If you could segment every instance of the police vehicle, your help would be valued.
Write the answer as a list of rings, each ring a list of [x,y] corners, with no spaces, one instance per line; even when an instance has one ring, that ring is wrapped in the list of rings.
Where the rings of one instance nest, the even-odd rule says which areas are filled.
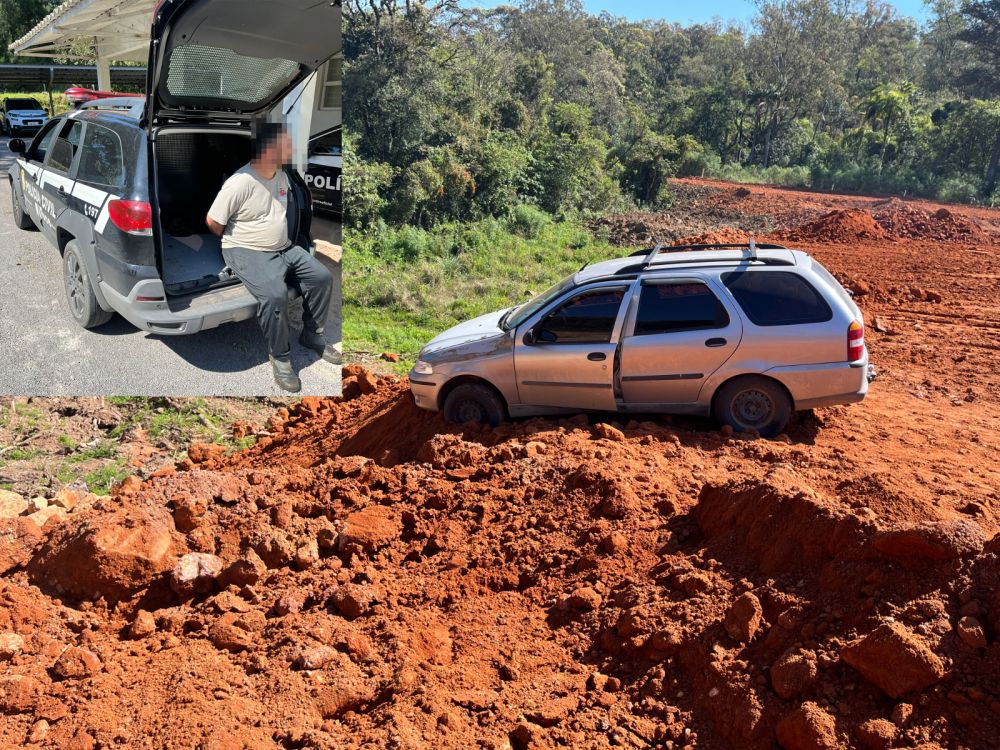
[[[220,240],[205,227],[206,214],[224,181],[250,160],[253,123],[279,106],[283,98],[340,49],[339,4],[312,0],[162,0],[154,13],[145,98],[100,100],[49,122],[29,144],[16,138],[8,145],[19,156],[9,172],[14,220],[20,229],[38,228],[61,253],[66,293],[73,318],[86,329],[101,326],[117,313],[142,330],[161,335],[189,334],[254,317],[258,304],[224,263]],[[288,208],[289,237],[309,249],[312,206],[306,184],[296,170],[288,169],[291,185]]]

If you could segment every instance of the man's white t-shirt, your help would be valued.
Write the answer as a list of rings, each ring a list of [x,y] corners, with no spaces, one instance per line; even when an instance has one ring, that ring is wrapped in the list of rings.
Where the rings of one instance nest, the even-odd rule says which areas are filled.
[[[265,180],[248,164],[235,173],[225,182],[208,213],[212,220],[225,227],[222,242],[222,248],[243,248],[261,251],[280,251],[289,247],[287,216],[288,194],[290,186],[286,173],[280,168],[271,180]]]

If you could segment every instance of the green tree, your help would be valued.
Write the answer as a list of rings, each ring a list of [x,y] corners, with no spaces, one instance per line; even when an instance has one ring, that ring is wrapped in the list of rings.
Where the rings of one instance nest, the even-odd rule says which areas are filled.
[[[1000,97],[1000,0],[971,0],[963,5],[962,11],[967,20],[967,27],[959,33],[958,37],[969,44],[976,54],[975,62],[963,73],[961,84],[968,90],[987,97]],[[1000,128],[996,132],[994,145],[986,169],[984,187],[986,196],[992,195],[997,185],[1000,168]]]
[[[865,116],[866,121],[881,128],[882,132],[882,138],[879,162],[879,174],[884,170],[887,149],[893,129],[909,117],[911,110],[911,98],[914,92],[913,84],[906,83],[898,86],[882,85],[875,88],[867,98]]]
[[[0,63],[8,63],[15,60],[9,49],[9,45],[28,32],[58,4],[56,0],[1,0],[0,5]]]

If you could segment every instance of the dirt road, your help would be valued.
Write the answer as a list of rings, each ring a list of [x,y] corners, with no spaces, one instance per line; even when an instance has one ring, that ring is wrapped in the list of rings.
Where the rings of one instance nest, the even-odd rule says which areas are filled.
[[[692,206],[665,225],[673,237],[736,228],[769,210],[773,237],[794,237],[853,287],[869,321],[868,342],[882,375],[863,404],[806,414],[778,441],[723,435],[706,420],[662,419],[616,423],[609,417],[523,421],[494,430],[455,430],[413,407],[403,382],[348,368],[343,401],[310,399],[273,417],[269,434],[248,450],[226,458],[215,447],[192,447],[188,461],[122,487],[113,502],[83,498],[67,520],[36,531],[14,521],[1,528],[14,542],[0,562],[0,631],[16,634],[0,647],[0,745],[37,740],[38,747],[221,748],[605,748],[990,748],[1000,746],[1000,437],[999,374],[1000,212],[931,206],[876,205],[872,200],[733,186],[688,180]]]

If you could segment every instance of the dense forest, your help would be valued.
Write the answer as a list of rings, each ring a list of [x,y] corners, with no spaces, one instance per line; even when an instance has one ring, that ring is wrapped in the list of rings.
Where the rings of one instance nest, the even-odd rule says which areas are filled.
[[[532,0],[488,10],[466,9],[455,0],[345,0],[346,211],[353,226],[423,226],[536,211],[563,217],[670,205],[670,176],[698,175],[824,188],[917,195],[967,202],[996,203],[1000,149],[1000,0],[929,0],[928,21],[921,26],[881,0],[761,0],[749,24],[632,22],[608,14],[588,15],[578,0]]]

